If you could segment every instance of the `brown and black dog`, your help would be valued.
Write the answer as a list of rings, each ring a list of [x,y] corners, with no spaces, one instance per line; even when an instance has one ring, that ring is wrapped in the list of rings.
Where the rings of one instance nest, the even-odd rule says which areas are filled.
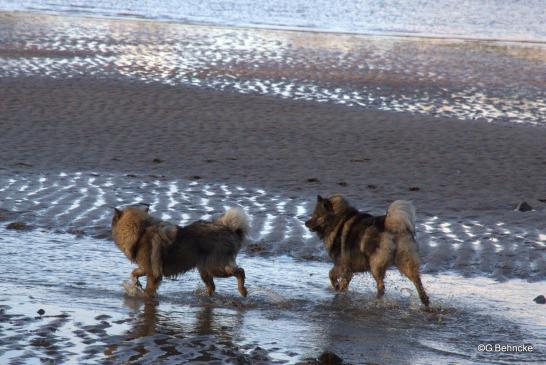
[[[214,277],[229,277],[233,276],[237,278],[239,292],[244,296],[248,295],[245,286],[245,271],[236,265],[236,257],[248,232],[248,218],[242,209],[236,208],[229,209],[223,215],[213,222],[200,220],[183,227],[168,223],[152,217],[145,206],[137,206],[123,209],[115,209],[112,221],[112,233],[114,241],[130,260],[139,266],[131,272],[133,283],[140,286],[138,278],[145,275],[147,279],[145,292],[146,296],[154,296],[160,284],[163,277],[175,277],[197,267],[203,281],[206,285],[209,295],[213,294],[215,290]]]
[[[316,233],[324,242],[325,247],[329,255],[334,261],[334,266],[329,274],[333,288],[339,291],[347,289],[354,273],[370,271],[377,284],[377,295],[379,299],[385,294],[384,279],[386,271],[389,266],[394,265],[413,282],[417,290],[421,301],[425,306],[429,306],[429,299],[421,282],[419,270],[420,265],[417,244],[415,238],[415,210],[411,202],[399,200],[394,202],[389,206],[386,215],[376,216],[361,212],[354,208],[341,195],[337,194],[327,198],[317,197],[317,202],[312,216],[305,224],[311,231]]]

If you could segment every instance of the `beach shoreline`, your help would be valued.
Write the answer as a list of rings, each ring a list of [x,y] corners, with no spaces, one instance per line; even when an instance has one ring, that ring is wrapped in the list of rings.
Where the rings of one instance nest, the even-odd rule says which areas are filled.
[[[84,229],[100,237],[108,236],[108,207],[133,203],[138,199],[151,204],[155,213],[181,218],[183,214],[193,219],[221,212],[226,204],[251,204],[249,214],[258,214],[260,223],[254,228],[256,241],[265,240],[265,252],[274,255],[291,253],[297,257],[325,257],[317,239],[311,239],[303,226],[317,194],[343,193],[358,208],[381,215],[391,201],[398,199],[412,200],[417,208],[421,250],[431,272],[455,268],[473,275],[484,272],[499,279],[517,277],[541,280],[546,274],[544,247],[545,190],[544,179],[546,128],[461,121],[347,107],[186,87],[177,87],[133,81],[89,79],[56,80],[32,77],[2,80],[0,89],[4,131],[0,152],[5,157],[0,173],[4,182],[14,181],[4,188],[4,209],[23,212],[31,224],[36,220],[44,226],[62,230],[82,230],[87,226],[103,228]],[[525,201],[534,209],[528,212],[515,211],[516,205]],[[307,234],[301,249],[289,248]],[[54,199],[55,185],[67,188]],[[88,223],[80,215],[86,212],[91,217]],[[210,195],[199,193],[199,189],[210,189]],[[185,196],[183,188],[197,195]],[[36,197],[31,192],[45,190]],[[49,206],[48,199],[59,203]],[[80,207],[87,200],[90,207]]]
[[[540,89],[543,82],[532,74],[503,76],[509,70],[538,70],[541,51],[467,49],[475,57],[469,65],[501,57],[493,72],[466,73],[463,48],[450,52],[451,45],[391,43],[385,51],[351,36],[270,36],[262,31],[217,29],[187,30],[184,25],[148,24],[141,30],[136,22],[17,13],[10,24],[0,24],[0,32],[7,40],[0,48],[0,153],[0,266],[6,268],[0,274],[0,360],[15,364],[38,359],[49,362],[166,364],[224,362],[267,364],[314,364],[323,351],[333,351],[349,363],[407,363],[544,362],[546,347],[542,329],[546,319],[533,301],[546,277],[546,137]],[[218,295],[206,298],[195,271],[161,285],[159,301],[153,303],[127,297],[121,286],[133,267],[111,241],[110,225],[113,208],[147,202],[153,215],[181,226],[198,219],[211,219],[229,207],[242,206],[251,218],[251,230],[238,262],[246,269],[249,298],[240,298],[231,279],[218,280]],[[432,299],[432,311],[421,310],[411,282],[389,270],[386,301],[376,301],[374,281],[367,273],[356,277],[348,293],[336,295],[328,284],[329,261],[322,242],[304,227],[318,195],[328,195],[340,192],[359,209],[380,215],[394,199],[412,200],[417,209],[417,230],[424,284]],[[479,343],[531,344],[537,346],[534,354],[478,353]],[[413,88],[443,95],[433,111],[404,94]],[[369,104],[350,104],[362,97],[375,98],[371,90],[387,83],[395,98]],[[484,75],[484,89],[496,98],[473,104],[468,101],[483,91],[472,89],[462,96],[453,91],[471,86]],[[433,58],[439,49],[441,54],[430,69],[422,59],[411,68],[392,68],[422,51]],[[512,86],[530,99],[520,105],[517,93],[504,99],[502,94]],[[374,86],[353,100],[351,95],[367,82]],[[377,51],[377,60],[358,59],[370,50]],[[449,110],[457,103],[460,113],[443,114],[434,110]],[[305,90],[307,75],[321,80]],[[475,106],[484,107],[481,114],[466,112]],[[321,41],[343,39],[342,43],[321,45]],[[525,201],[531,210],[515,208]],[[359,66],[367,65],[362,79]],[[238,80],[248,81],[244,90]]]
[[[386,298],[376,301],[373,279],[365,274],[355,276],[348,293],[337,294],[329,287],[327,276],[330,264],[310,261],[300,263],[286,256],[260,258],[240,254],[237,262],[246,269],[249,294],[245,299],[237,293],[235,281],[229,278],[216,280],[218,291],[209,298],[197,272],[192,271],[174,280],[165,280],[160,287],[158,299],[152,301],[130,296],[121,288],[132,266],[111,242],[84,237],[75,240],[71,234],[52,234],[48,231],[10,232],[0,228],[0,253],[5,253],[30,241],[36,254],[46,254],[48,259],[36,263],[32,256],[18,250],[14,255],[0,255],[0,262],[7,270],[0,273],[0,287],[11,295],[0,295],[0,351],[0,361],[7,364],[22,364],[38,358],[45,362],[99,364],[117,364],[131,362],[146,364],[204,364],[219,363],[323,365],[316,359],[325,353],[336,354],[347,364],[381,363],[400,364],[424,364],[455,361],[459,364],[482,362],[514,363],[521,361],[538,365],[545,357],[546,343],[542,334],[546,320],[539,305],[529,304],[530,300],[541,287],[541,283],[530,283],[516,279],[502,283],[481,277],[470,278],[451,273],[423,274],[423,281],[432,299],[431,310],[422,310],[412,284],[395,271],[389,271],[386,278]],[[533,353],[490,353],[477,351],[478,345],[485,343],[528,344],[535,346]],[[85,264],[76,259],[66,260],[66,248],[79,247],[70,256],[86,252]],[[24,275],[24,283],[16,283],[14,271]],[[52,267],[59,260],[64,260],[64,265]]]
[[[170,178],[201,179],[212,182],[240,183],[255,188],[266,187],[289,193],[302,192],[345,193],[352,198],[372,199],[371,205],[392,200],[397,196],[416,200],[416,204],[431,212],[439,212],[445,209],[482,211],[503,209],[509,211],[523,199],[541,209],[541,199],[546,198],[543,169],[546,165],[546,129],[541,127],[468,121],[365,109],[234,93],[183,86],[176,87],[125,80],[82,78],[59,80],[38,77],[2,78],[0,86],[2,122],[4,129],[1,148],[6,172],[40,172],[53,168],[59,171],[96,171],[163,175]],[[443,205],[437,204],[443,197],[450,197]]]
[[[205,26],[124,19],[0,12],[0,38],[4,39],[0,54],[0,78],[45,76],[56,79],[82,77],[139,80],[148,83],[160,83],[175,86],[189,86],[254,95],[273,95],[284,99],[305,100],[388,111],[396,111],[432,116],[515,124],[543,125],[546,115],[546,100],[544,79],[540,78],[546,57],[546,46],[537,44],[411,38],[373,37],[359,35]]]

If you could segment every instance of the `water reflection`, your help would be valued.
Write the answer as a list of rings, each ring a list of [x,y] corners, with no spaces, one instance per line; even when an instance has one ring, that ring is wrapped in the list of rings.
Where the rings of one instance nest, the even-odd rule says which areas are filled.
[[[224,363],[229,360],[238,363],[269,363],[271,360],[264,349],[256,351],[256,346],[239,346],[235,342],[240,336],[238,335],[243,325],[244,314],[240,311],[217,308],[212,305],[206,305],[198,307],[163,305],[157,300],[147,300],[125,297],[123,303],[130,311],[131,315],[129,319],[130,327],[126,332],[108,339],[112,344],[108,346],[104,352],[107,362],[117,363],[127,361],[136,361],[140,363],[152,364],[161,361],[171,364],[191,361],[193,363]]]
[[[542,77],[546,56],[546,47],[542,44],[530,44],[399,38],[385,38],[321,33],[208,27],[141,21],[115,20],[0,13],[0,38],[4,39],[0,51],[0,76],[9,77],[37,75],[55,78],[88,77],[118,77],[176,85],[190,85],[245,93],[275,95],[280,97],[338,103],[350,106],[492,121],[506,121],[541,125],[546,119],[546,86]]]

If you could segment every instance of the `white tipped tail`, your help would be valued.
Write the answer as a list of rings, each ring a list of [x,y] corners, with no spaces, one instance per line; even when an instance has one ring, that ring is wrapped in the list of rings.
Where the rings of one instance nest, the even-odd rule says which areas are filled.
[[[239,233],[243,238],[247,235],[249,231],[249,227],[248,218],[246,214],[243,209],[239,208],[230,208],[220,217],[218,218],[217,223],[224,225],[234,232]]]
[[[413,236],[415,233],[415,208],[411,202],[402,200],[397,200],[390,205],[387,210],[387,214],[385,220],[385,226],[388,231],[395,233],[410,232]]]

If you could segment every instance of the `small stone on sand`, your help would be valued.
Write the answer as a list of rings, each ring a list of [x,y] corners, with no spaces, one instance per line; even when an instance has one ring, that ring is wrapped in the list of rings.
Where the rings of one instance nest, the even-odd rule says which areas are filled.
[[[7,225],[6,228],[12,230],[18,230],[22,231],[26,230],[30,230],[31,228],[29,225],[23,222],[12,222]]]
[[[515,207],[516,212],[517,211],[524,212],[531,211],[534,209],[526,202],[524,201],[520,203]]]
[[[339,365],[343,364],[343,361],[339,356],[332,352],[326,352],[322,353],[318,358],[319,364],[324,365]]]

